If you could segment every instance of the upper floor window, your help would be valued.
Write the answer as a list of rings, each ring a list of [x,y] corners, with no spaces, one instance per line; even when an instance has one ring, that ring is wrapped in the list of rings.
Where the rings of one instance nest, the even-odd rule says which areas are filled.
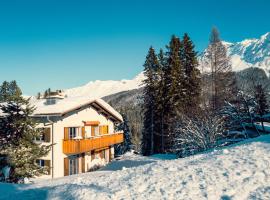
[[[77,138],[81,136],[79,127],[69,127],[68,129],[68,133],[69,139],[72,139]]]
[[[46,127],[47,128],[38,128],[40,133],[40,135],[35,138],[35,141],[42,142],[50,142],[50,128]]]

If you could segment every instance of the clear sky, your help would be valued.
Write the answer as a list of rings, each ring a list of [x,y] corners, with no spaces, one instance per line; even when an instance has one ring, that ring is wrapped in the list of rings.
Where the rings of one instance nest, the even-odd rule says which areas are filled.
[[[190,35],[195,44],[198,52],[207,46],[210,31],[212,26],[217,26],[221,33],[222,39],[233,42],[256,37],[270,31],[270,0],[264,0],[72,0],[0,0],[0,81],[7,80],[17,80],[24,93],[31,95],[48,88],[57,89],[74,87],[82,85],[92,80],[108,80],[131,79],[144,69],[142,65],[149,47],[152,44],[157,50],[167,44],[172,34],[181,36],[186,32]]]

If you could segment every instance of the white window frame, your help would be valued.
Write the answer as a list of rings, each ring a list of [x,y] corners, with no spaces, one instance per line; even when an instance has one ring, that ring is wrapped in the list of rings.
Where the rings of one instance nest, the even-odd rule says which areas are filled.
[[[41,159],[38,159],[36,163],[41,167],[45,167],[45,160]]]
[[[81,128],[79,127],[68,127],[68,135],[69,139],[73,139],[77,137],[80,137],[81,135]]]

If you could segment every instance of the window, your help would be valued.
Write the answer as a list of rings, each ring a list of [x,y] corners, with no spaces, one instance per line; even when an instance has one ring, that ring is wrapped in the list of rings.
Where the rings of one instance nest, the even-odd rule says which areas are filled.
[[[35,139],[35,141],[42,142],[45,140],[45,134],[42,132],[39,137],[38,135]]]
[[[50,128],[46,128],[48,127],[44,128],[38,128],[39,133],[40,131],[40,136],[36,137],[35,140],[35,141],[42,142],[50,142]]]
[[[41,167],[44,167],[45,165],[45,160],[39,159],[37,161],[36,159],[36,163]]]
[[[41,167],[46,167],[47,175],[50,175],[50,169],[51,171],[50,166],[50,160],[47,160],[40,159],[36,160],[36,163]]]
[[[76,137],[80,136],[79,131],[79,127],[69,127],[68,131],[69,135],[69,139],[72,139]]]

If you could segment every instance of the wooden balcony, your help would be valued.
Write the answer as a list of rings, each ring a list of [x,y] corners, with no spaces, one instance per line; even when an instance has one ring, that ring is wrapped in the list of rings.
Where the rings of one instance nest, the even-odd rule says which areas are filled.
[[[123,133],[116,133],[114,134],[102,135],[102,136],[85,139],[79,139],[63,140],[63,153],[68,154],[77,154],[87,152],[92,150],[99,149],[111,146],[111,145],[118,144],[123,142]]]

